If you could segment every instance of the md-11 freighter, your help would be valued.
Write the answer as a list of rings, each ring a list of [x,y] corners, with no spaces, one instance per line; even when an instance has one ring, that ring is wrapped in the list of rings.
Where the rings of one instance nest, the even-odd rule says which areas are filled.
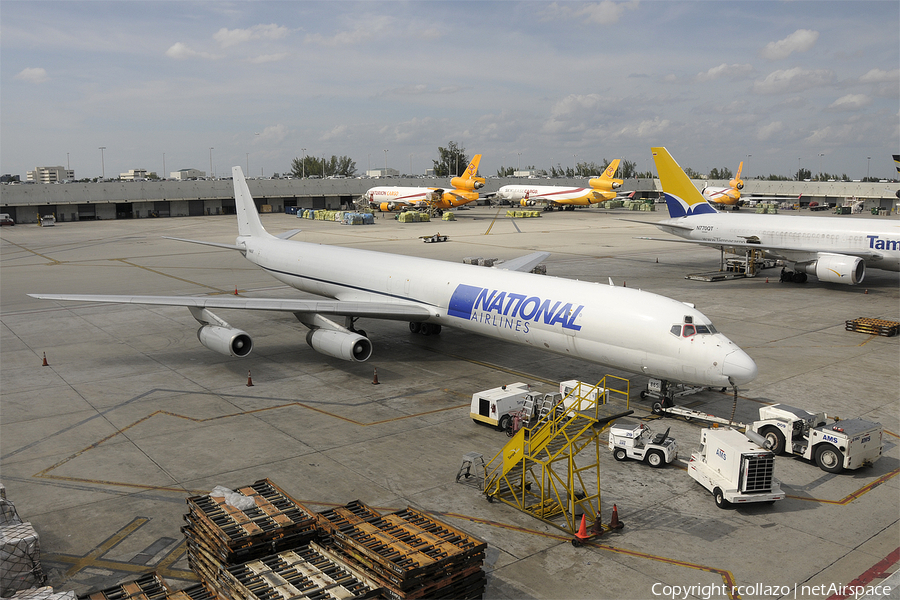
[[[194,242],[236,250],[277,279],[297,289],[328,298],[319,300],[208,296],[128,296],[57,294],[31,294],[38,299],[186,306],[201,325],[197,335],[204,346],[230,356],[247,356],[253,347],[251,337],[212,313],[209,309],[246,309],[290,312],[309,329],[306,341],[317,352],[350,361],[365,361],[372,355],[372,344],[363,332],[354,329],[355,320],[362,317],[407,321],[412,332],[438,333],[443,325],[671,382],[714,387],[744,384],[754,379],[758,370],[753,360],[715,327],[703,313],[682,302],[638,289],[545,276],[528,272],[549,255],[543,251],[516,258],[494,268],[288,240],[297,230],[273,236],[264,229],[240,167],[232,168],[239,234],[234,244]]]
[[[620,163],[620,159],[614,159],[607,167],[602,175],[589,181],[590,188],[560,186],[510,185],[502,186],[492,197],[523,206],[532,206],[543,205],[546,210],[560,209],[573,210],[577,206],[588,206],[594,203],[615,199],[618,194],[612,190],[619,188],[624,180],[613,178]]]
[[[476,175],[482,154],[474,156],[462,175],[451,179],[451,189],[428,187],[380,186],[372,187],[364,193],[362,198],[370,207],[385,211],[403,210],[411,208],[428,209],[439,211],[455,208],[479,199],[478,189],[484,187],[485,179]]]

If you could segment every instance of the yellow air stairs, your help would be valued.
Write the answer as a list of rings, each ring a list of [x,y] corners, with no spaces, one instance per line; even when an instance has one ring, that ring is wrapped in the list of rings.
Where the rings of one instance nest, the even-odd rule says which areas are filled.
[[[546,395],[535,423],[519,430],[504,447],[486,466],[484,493],[489,501],[499,500],[572,534],[577,532],[582,514],[590,523],[600,519],[600,437],[615,419],[629,414],[630,381],[607,374],[595,387],[579,382],[564,399],[560,394]],[[610,389],[608,383],[623,385],[625,389]],[[555,405],[546,401],[556,395]]]

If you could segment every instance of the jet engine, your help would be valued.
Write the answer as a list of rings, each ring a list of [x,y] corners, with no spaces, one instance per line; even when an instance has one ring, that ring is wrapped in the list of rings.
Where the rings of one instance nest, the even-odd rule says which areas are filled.
[[[601,177],[602,178],[593,178],[589,180],[589,185],[591,188],[605,191],[609,191],[620,188],[624,180],[616,179],[609,179]]]
[[[523,206],[535,206],[537,201],[526,198],[525,198],[520,201],[520,205]]]
[[[838,254],[820,253],[817,260],[803,265],[797,265],[797,270],[804,271],[808,274],[814,275],[821,281],[853,285],[857,284],[863,281],[865,274],[865,263],[861,258],[852,256]]]
[[[485,183],[485,179],[481,177],[475,177],[468,179],[461,177],[455,177],[451,179],[451,184],[454,188],[459,190],[474,191],[483,187]]]
[[[204,325],[198,329],[197,335],[200,342],[206,347],[221,354],[239,357],[245,357],[252,351],[252,341],[249,335],[245,332],[241,330],[233,328],[214,325]]]
[[[389,202],[383,202],[379,204],[379,209],[384,212],[388,212],[393,211],[396,207],[395,203]]]
[[[307,333],[306,340],[309,345],[319,353],[349,361],[363,362],[370,358],[372,351],[372,344],[367,338],[354,333],[321,328],[311,330]]]

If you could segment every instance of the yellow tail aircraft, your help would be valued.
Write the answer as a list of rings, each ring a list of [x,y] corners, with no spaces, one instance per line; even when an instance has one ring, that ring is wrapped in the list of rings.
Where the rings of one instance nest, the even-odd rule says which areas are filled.
[[[741,192],[744,186],[744,182],[741,178],[741,174],[743,165],[743,161],[741,161],[737,172],[734,178],[730,180],[728,188],[716,187],[705,187],[702,191],[703,196],[712,203],[727,206],[740,206]]]
[[[574,206],[588,206],[593,203],[615,199],[618,195],[611,190],[621,187],[622,179],[612,179],[620,163],[620,159],[615,159],[608,166],[600,177],[589,180],[590,188],[577,188],[557,186],[512,185],[502,186],[494,196],[499,199],[526,206],[535,206],[543,203],[545,210],[574,210]]]
[[[408,208],[427,208],[439,211],[452,208],[478,200],[479,196],[477,190],[484,186],[485,178],[476,176],[482,154],[475,155],[461,176],[452,178],[450,182],[453,189],[425,187],[378,186],[371,188],[363,195],[363,199],[368,202],[371,207],[386,211],[400,210]]]

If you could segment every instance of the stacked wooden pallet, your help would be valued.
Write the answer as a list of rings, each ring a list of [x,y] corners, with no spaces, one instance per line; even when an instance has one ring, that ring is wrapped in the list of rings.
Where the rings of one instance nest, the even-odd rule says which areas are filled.
[[[151,572],[143,575],[134,580],[126,582],[101,590],[78,596],[78,600],[165,600],[170,592],[168,587],[162,577],[155,572]]]
[[[216,588],[220,567],[234,565],[303,545],[316,537],[316,520],[313,512],[300,505],[267,478],[236,491],[254,500],[255,506],[243,510],[227,503],[225,496],[204,495],[187,498],[189,513],[184,517],[187,524],[181,529],[188,541],[189,566],[211,587]]]
[[[374,598],[380,595],[382,588],[378,582],[370,578],[338,556],[312,542],[295,550],[283,552],[224,569],[220,577],[220,595],[231,600],[297,600],[301,599],[334,600]]]
[[[861,317],[853,320],[849,320],[845,322],[845,329],[849,331],[854,331],[873,335],[877,335],[891,337],[900,334],[900,322],[891,321],[879,319]]]
[[[486,546],[484,542],[412,508],[382,516],[372,509],[357,501],[341,508],[319,513],[319,526],[331,536],[331,543],[337,552],[359,566],[365,573],[383,585],[385,596],[397,600],[431,597],[464,598],[482,598],[487,579],[482,568]]]

